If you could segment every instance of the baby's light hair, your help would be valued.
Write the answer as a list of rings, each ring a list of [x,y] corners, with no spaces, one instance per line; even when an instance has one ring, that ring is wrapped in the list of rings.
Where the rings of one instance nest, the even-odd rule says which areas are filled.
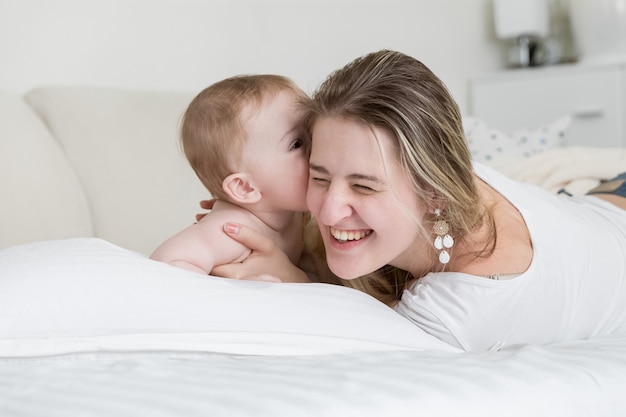
[[[241,159],[246,138],[241,114],[250,106],[261,108],[267,99],[283,91],[289,91],[299,98],[306,97],[305,93],[287,77],[271,74],[260,74],[258,75],[242,75],[231,77],[215,83],[204,89],[193,99],[184,113],[181,125],[181,144],[186,157],[198,177],[213,197],[220,199],[228,199],[222,188],[223,180],[229,175],[236,172]]]

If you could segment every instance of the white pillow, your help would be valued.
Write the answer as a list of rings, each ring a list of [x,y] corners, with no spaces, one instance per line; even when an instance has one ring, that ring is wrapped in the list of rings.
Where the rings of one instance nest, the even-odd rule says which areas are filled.
[[[288,284],[240,281],[201,275],[162,263],[96,238],[78,238],[34,243],[3,249],[0,255],[0,357],[48,355],[77,352],[159,350],[205,351],[241,354],[312,354],[378,350],[423,349],[453,352],[459,351],[427,334],[385,305],[358,290],[327,284]]]
[[[540,153],[548,149],[552,149],[565,146],[566,131],[571,122],[571,116],[565,116],[547,125],[534,129],[527,129],[510,132],[503,132],[490,126],[482,120],[468,116],[464,116],[463,121],[465,135],[474,161],[488,164],[497,159],[527,157]]]

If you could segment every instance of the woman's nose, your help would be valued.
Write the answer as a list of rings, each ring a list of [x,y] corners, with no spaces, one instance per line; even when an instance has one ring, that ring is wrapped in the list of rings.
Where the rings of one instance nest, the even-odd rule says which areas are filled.
[[[331,186],[325,194],[323,200],[319,216],[322,223],[328,225],[335,225],[341,222],[341,221],[350,217],[353,211],[352,207],[349,203],[348,196],[337,187]]]

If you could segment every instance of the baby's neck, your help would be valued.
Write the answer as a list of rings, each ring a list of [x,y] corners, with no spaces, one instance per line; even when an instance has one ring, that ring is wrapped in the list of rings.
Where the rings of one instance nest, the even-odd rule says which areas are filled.
[[[276,237],[273,239],[288,257],[294,265],[298,263],[303,249],[303,213],[288,211],[283,212],[257,212],[253,214],[269,228],[275,233]]]

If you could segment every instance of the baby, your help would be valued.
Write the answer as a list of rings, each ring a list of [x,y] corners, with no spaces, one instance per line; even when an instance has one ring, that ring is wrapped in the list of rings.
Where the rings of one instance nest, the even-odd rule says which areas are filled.
[[[186,157],[197,175],[216,201],[210,213],[164,242],[150,255],[152,259],[204,274],[210,274],[215,266],[242,261],[251,253],[249,249],[232,239],[223,232],[223,225],[228,222],[240,223],[256,229],[276,242],[295,265],[299,260],[303,245],[303,212],[307,212],[306,199],[310,138],[303,124],[303,114],[298,108],[298,101],[307,95],[287,78],[276,75],[245,75],[225,79],[206,88],[192,100],[183,117],[181,129],[181,141]]]

